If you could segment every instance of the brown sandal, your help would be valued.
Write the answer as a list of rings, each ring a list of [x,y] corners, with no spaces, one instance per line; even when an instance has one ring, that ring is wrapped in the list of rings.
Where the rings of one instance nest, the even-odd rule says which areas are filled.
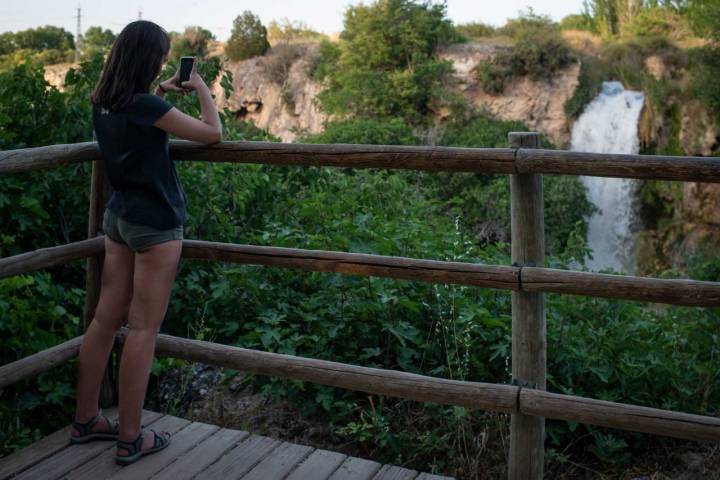
[[[146,450],[142,450],[143,438],[143,431],[141,430],[137,438],[131,442],[127,442],[117,439],[117,447],[128,450],[129,454],[125,455],[116,455],[115,458],[117,464],[122,465],[127,465],[133,463],[138,460],[143,456],[157,452],[167,447],[170,443],[170,435],[167,431],[161,433],[167,433],[167,436],[159,435],[154,430],[150,430],[154,435],[154,440],[153,447]]]

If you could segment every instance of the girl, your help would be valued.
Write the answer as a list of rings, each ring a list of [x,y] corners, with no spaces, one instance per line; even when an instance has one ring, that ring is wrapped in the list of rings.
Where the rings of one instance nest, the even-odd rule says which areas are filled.
[[[184,225],[186,218],[186,196],[169,155],[168,132],[178,137],[208,144],[221,142],[222,128],[217,110],[207,86],[198,74],[195,61],[188,81],[179,83],[179,73],[160,83],[154,94],[149,93],[149,88],[167,60],[170,47],[170,38],[163,28],[150,21],[140,20],[127,25],[114,42],[97,85],[91,96],[94,131],[110,183],[114,191],[105,208],[102,230],[105,234],[105,249],[100,295],[93,319],[85,333],[79,355],[76,412],[71,435],[72,443],[81,443],[95,439],[117,439],[116,462],[123,465],[132,463],[143,456],[164,449],[170,442],[169,433],[144,429],[140,422],[154,352],[156,338],[166,311],[181,252]],[[118,420],[111,422],[98,407],[100,386],[116,333],[127,318],[128,330],[119,367],[119,397]],[[168,90],[185,95],[196,90],[201,105],[202,121],[181,112],[162,98]]]

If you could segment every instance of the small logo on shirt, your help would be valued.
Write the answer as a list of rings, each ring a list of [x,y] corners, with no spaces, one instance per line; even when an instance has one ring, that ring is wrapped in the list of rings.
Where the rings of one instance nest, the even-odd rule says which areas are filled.
[[[105,108],[106,107],[101,107],[101,114],[108,114],[110,113],[109,109]]]

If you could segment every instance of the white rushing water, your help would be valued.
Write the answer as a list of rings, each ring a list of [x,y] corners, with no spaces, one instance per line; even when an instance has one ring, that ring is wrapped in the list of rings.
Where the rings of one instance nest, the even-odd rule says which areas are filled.
[[[636,181],[628,179],[580,176],[581,181],[588,187],[588,199],[602,211],[589,218],[588,243],[593,252],[593,259],[586,263],[593,271],[609,267],[631,273],[633,269],[631,255],[632,245],[630,231],[630,226],[633,219],[632,199]],[[576,151],[602,153],[635,154],[639,153],[638,126],[639,119],[644,103],[644,96],[641,92],[626,91],[620,82],[603,82],[601,94],[589,104],[574,125],[572,132],[571,150]]]

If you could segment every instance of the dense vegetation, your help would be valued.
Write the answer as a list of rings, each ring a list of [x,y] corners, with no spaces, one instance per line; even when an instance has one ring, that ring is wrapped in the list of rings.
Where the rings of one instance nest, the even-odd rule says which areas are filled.
[[[502,383],[510,381],[510,293],[506,291],[182,260],[163,332],[239,346],[457,379]],[[493,264],[510,264],[508,177],[357,169],[303,168],[182,162],[177,166],[190,202],[186,238]],[[314,74],[327,85],[320,105],[342,117],[327,124],[321,134],[300,139],[305,142],[422,145],[436,105],[453,105],[455,115],[442,128],[437,144],[478,147],[507,146],[507,132],[527,129],[523,124],[499,121],[452,98],[441,88],[449,66],[437,58],[438,47],[460,39],[440,6],[408,0],[385,0],[349,9],[340,43],[323,42]],[[576,296],[547,295],[548,390],[697,413],[718,414],[720,371],[717,360],[720,319],[718,309],[670,308]],[[375,459],[470,478],[480,473],[494,479],[503,475],[508,417],[475,411],[359,394],[303,382],[248,376],[247,382],[276,398],[289,398],[307,414],[332,424],[339,442],[354,441]],[[97,51],[68,74],[64,92],[46,85],[42,64],[29,59],[0,72],[0,149],[8,149],[92,140],[88,98],[103,65],[102,51]],[[0,177],[0,257],[85,238],[90,164]],[[77,263],[0,280],[0,365],[80,335],[85,263]],[[19,448],[66,424],[74,411],[74,362],[0,391],[0,456]],[[611,467],[655,447],[676,445],[673,441],[565,422],[548,422],[548,474],[558,476],[579,462]],[[587,257],[587,217],[593,210],[577,177],[545,176],[547,266],[582,268]],[[160,79],[174,74],[179,54],[205,55],[210,35],[192,28],[173,41],[173,54]],[[277,140],[267,133],[235,120],[227,109],[221,113],[226,139]],[[720,281],[720,260],[707,252],[689,260],[689,277]],[[200,63],[204,79],[217,78],[229,96],[232,77],[214,56]],[[528,21],[557,36],[557,29],[542,18],[527,15],[507,25],[504,35],[521,37]],[[168,95],[168,100],[187,113],[199,115],[197,98]],[[158,359],[153,374],[159,375],[179,362]],[[544,63],[528,51],[525,75]],[[586,88],[603,75],[584,69]],[[620,65],[609,56],[606,64],[631,75]]]

